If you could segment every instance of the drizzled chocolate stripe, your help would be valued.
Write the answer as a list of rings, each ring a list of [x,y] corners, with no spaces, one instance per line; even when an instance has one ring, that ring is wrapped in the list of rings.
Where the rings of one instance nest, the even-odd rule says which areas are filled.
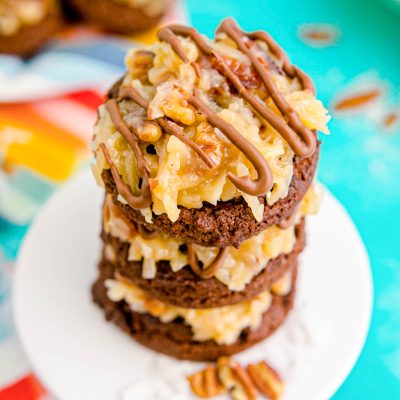
[[[218,271],[222,266],[229,252],[229,248],[227,247],[219,249],[219,251],[217,255],[211,264],[211,265],[204,269],[200,267],[194,247],[194,245],[190,243],[191,244],[187,244],[188,252],[188,262],[191,268],[196,275],[203,279],[209,279],[213,277]]]
[[[241,151],[252,164],[257,172],[258,176],[256,180],[252,180],[248,177],[244,178],[240,178],[228,171],[227,176],[238,189],[250,195],[254,195],[255,196],[265,194],[271,190],[273,183],[272,173],[267,162],[261,153],[246,139],[231,125],[215,114],[199,97],[199,92],[195,89],[195,95],[189,97],[188,102],[196,108],[205,118],[209,123],[217,128]]]
[[[118,131],[123,137],[129,145],[133,151],[136,158],[138,170],[141,173],[148,170],[147,169],[144,157],[139,145],[137,136],[129,129],[123,120],[117,103],[114,99],[112,99],[107,101],[106,108],[109,114],[114,125]]]
[[[108,151],[105,145],[101,142],[100,147],[106,160],[110,167],[112,175],[116,185],[118,192],[128,203],[132,208],[137,208],[139,209],[148,207],[151,203],[151,199],[150,188],[147,180],[143,180],[140,196],[135,196],[130,189],[129,185],[125,184],[120,176],[118,171],[110,156]]]
[[[279,91],[274,83],[271,73],[267,65],[261,63],[259,57],[255,52],[253,46],[245,42],[242,38],[246,38],[253,44],[248,36],[242,32],[234,20],[228,18],[222,22],[217,32],[224,32],[235,42],[238,47],[249,59],[262,80],[265,86],[269,92],[275,104],[287,122],[286,128],[280,132],[296,154],[302,157],[309,157],[315,152],[316,146],[316,139],[314,133],[302,123],[299,116],[287,102],[285,98]],[[266,44],[268,45],[268,37],[263,37],[267,40]]]
[[[136,89],[132,87],[128,87],[120,86],[118,93],[118,97],[120,100],[128,98],[132,100],[138,104],[138,105],[146,110],[149,108],[149,102],[143,97],[140,94]]]
[[[309,76],[302,71],[302,70],[291,64],[286,54],[282,48],[278,44],[267,32],[263,31],[257,31],[252,33],[247,33],[247,37],[253,40],[257,40],[265,42],[268,46],[269,49],[276,58],[281,62],[283,70],[291,79],[298,78],[304,89],[311,90],[315,96],[315,88],[313,83]]]
[[[169,43],[178,56],[187,64],[189,61],[176,35],[186,36],[191,38],[196,44],[202,53],[217,60],[217,69],[234,85],[236,89],[255,110],[260,115],[287,141],[296,154],[302,157],[308,157],[314,153],[316,146],[316,139],[314,133],[302,124],[298,115],[289,105],[282,94],[278,91],[273,81],[268,65],[260,61],[252,46],[248,47],[243,38],[244,37],[254,46],[250,39],[261,40],[265,42],[277,58],[282,62],[285,73],[292,78],[297,77],[304,88],[314,91],[313,85],[309,77],[299,69],[291,64],[282,49],[264,32],[256,32],[248,35],[240,31],[234,20],[228,19],[221,24],[219,31],[225,32],[237,45],[242,52],[249,58],[270,94],[272,99],[285,119],[284,121],[263,104],[246,89],[238,77],[234,74],[221,56],[210,46],[206,42],[198,32],[193,28],[177,25],[172,25],[161,29],[158,33],[158,38]]]
[[[112,175],[116,184],[118,192],[127,202],[132,208],[142,209],[151,206],[151,193],[149,183],[149,174],[141,148],[140,148],[137,136],[129,129],[123,120],[117,103],[114,99],[109,99],[106,104],[106,108],[110,115],[111,119],[117,130],[126,141],[131,148],[135,156],[137,164],[138,171],[142,179],[141,186],[141,193],[139,196],[135,196],[128,185],[124,183],[110,155],[105,145],[101,143],[100,147],[106,160],[110,167]]]

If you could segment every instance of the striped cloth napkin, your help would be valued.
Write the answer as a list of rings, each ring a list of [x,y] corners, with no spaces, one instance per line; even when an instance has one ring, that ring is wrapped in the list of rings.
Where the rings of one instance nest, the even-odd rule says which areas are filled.
[[[87,28],[76,26],[65,30],[41,53],[26,63],[15,57],[0,55],[0,400],[28,400],[49,399],[49,395],[34,374],[18,342],[12,320],[10,299],[14,262],[21,242],[33,217],[55,189],[89,161],[90,153],[88,143],[91,139],[97,108],[102,101],[105,90],[124,70],[124,55],[127,49],[133,45],[150,43],[155,37],[156,29],[133,37],[111,37]],[[186,15],[181,2],[177,0],[162,23],[186,22]]]

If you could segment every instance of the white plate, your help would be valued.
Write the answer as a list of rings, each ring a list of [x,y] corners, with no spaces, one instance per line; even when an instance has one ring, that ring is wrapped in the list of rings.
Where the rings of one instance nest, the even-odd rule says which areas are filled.
[[[22,343],[37,373],[49,390],[59,398],[71,400],[107,400],[120,398],[128,400],[155,399],[185,399],[190,398],[184,375],[201,367],[198,363],[184,362],[157,354],[137,344],[111,324],[104,321],[102,313],[90,300],[90,286],[96,277],[96,265],[100,252],[99,234],[100,228],[100,210],[103,194],[95,185],[89,171],[85,171],[59,190],[40,213],[28,234],[19,256],[13,297],[16,323]],[[282,328],[268,340],[238,356],[242,361],[254,361],[266,358],[280,370],[286,381],[285,399],[327,399],[333,394],[351,370],[362,348],[368,329],[371,314],[372,288],[368,258],[360,237],[346,212],[329,193],[326,193],[318,217],[310,217],[308,224],[308,246],[301,258],[298,296],[294,310]]]

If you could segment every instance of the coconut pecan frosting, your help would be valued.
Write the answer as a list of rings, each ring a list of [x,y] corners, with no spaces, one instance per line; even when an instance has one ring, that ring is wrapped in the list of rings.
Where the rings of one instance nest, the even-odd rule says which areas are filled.
[[[293,157],[310,157],[316,150],[317,130],[328,133],[327,124],[329,117],[321,102],[316,99],[314,87],[309,77],[298,68],[291,64],[284,52],[266,32],[247,33],[241,30],[234,20],[226,19],[221,24],[213,41],[199,34],[194,28],[177,25],[168,26],[159,30],[157,42],[145,50],[131,50],[126,59],[128,72],[110,98],[99,110],[99,120],[96,126],[94,144],[96,163],[94,171],[101,185],[101,171],[109,167],[122,201],[148,215],[166,213],[172,222],[179,218],[179,205],[189,208],[200,208],[205,201],[212,204],[241,196],[245,199],[257,220],[262,220],[264,204],[259,201],[259,196],[264,196],[268,205],[286,195],[293,173]]]

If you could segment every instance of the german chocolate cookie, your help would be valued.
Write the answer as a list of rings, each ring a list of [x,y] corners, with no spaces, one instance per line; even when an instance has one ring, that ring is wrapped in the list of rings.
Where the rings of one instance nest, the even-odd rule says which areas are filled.
[[[135,261],[128,261],[129,244],[102,232],[104,244],[111,246],[117,259],[112,263],[116,271],[123,277],[127,278],[152,296],[163,302],[186,308],[205,308],[236,304],[252,298],[261,292],[269,288],[285,274],[293,270],[297,264],[297,256],[303,249],[305,244],[304,220],[296,227],[296,243],[292,251],[287,254],[282,254],[268,262],[263,270],[250,281],[243,291],[234,291],[214,277],[207,279],[199,278],[188,265],[175,273],[172,269],[168,261],[158,261],[157,266],[157,273],[154,279],[146,279],[142,277],[142,269],[141,262]]]
[[[126,34],[130,34],[150,28],[156,25],[164,13],[166,5],[166,0],[160,0],[137,1],[133,0],[98,0],[94,1],[82,0],[67,0],[67,2],[83,19],[100,28],[113,33]]]
[[[34,24],[26,25],[22,26],[11,35],[6,35],[2,34],[0,29],[0,53],[12,54],[27,57],[31,56],[36,52],[44,45],[45,45],[51,36],[52,35],[59,30],[62,25],[62,18],[57,10],[52,10],[38,22]]]
[[[303,159],[295,156],[293,177],[289,187],[287,196],[279,200],[271,206],[265,205],[263,219],[260,223],[256,221],[249,207],[242,197],[224,202],[218,202],[216,206],[206,203],[200,209],[180,207],[180,214],[177,221],[172,222],[166,214],[157,215],[152,214],[152,224],[148,224],[140,211],[118,201],[118,193],[110,170],[104,170],[102,176],[107,192],[113,195],[114,202],[129,219],[145,226],[150,230],[159,229],[171,236],[179,238],[189,243],[195,243],[200,245],[216,247],[237,246],[245,240],[257,234],[270,226],[275,225],[288,218],[296,211],[297,207],[313,181],[319,154],[319,145],[312,157]],[[263,197],[259,197],[260,202],[264,202]]]
[[[94,174],[99,185],[106,188],[130,219],[152,229],[160,230],[189,244],[218,247],[235,246],[270,226],[281,222],[292,215],[313,179],[318,159],[319,147],[317,131],[329,133],[327,111],[317,98],[311,79],[289,61],[282,49],[264,32],[245,32],[230,18],[222,21],[213,40],[207,39],[193,28],[176,25],[164,27],[158,31],[158,41],[143,49],[130,50],[126,58],[127,73],[111,90],[105,104],[99,107],[92,149],[95,154]]]
[[[104,282],[113,276],[113,267],[108,263],[103,261],[100,265],[100,276],[94,285],[92,291],[94,301],[104,310],[106,319],[114,323],[141,344],[154,350],[177,358],[198,361],[210,361],[215,360],[219,357],[235,354],[248,348],[269,336],[282,324],[293,305],[295,293],[296,269],[294,269],[292,277],[292,288],[289,294],[285,296],[279,296],[273,295],[270,307],[263,315],[260,326],[254,332],[248,328],[242,331],[239,338],[235,343],[227,345],[219,345],[212,340],[201,342],[193,341],[191,328],[179,319],[164,324],[158,319],[146,314],[133,312],[124,301],[116,302],[109,300]]]

